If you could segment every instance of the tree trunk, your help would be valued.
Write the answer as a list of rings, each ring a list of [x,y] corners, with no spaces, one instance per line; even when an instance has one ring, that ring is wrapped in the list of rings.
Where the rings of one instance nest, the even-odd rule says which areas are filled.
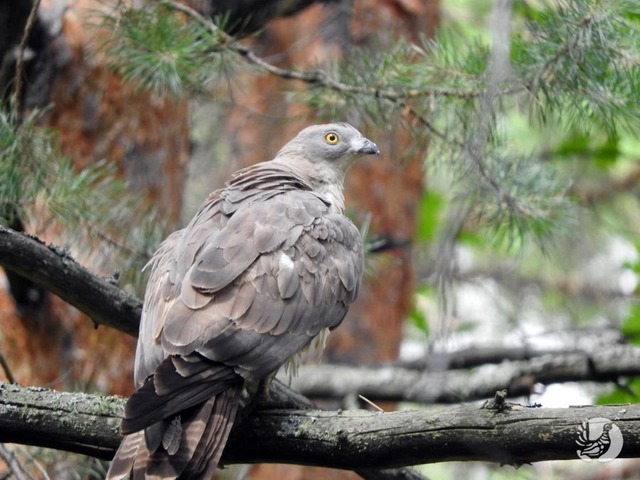
[[[146,201],[160,210],[169,226],[176,226],[181,212],[184,171],[189,149],[187,110],[186,101],[159,97],[126,82],[107,68],[105,56],[92,54],[91,49],[100,42],[101,32],[90,25],[98,20],[92,16],[106,4],[98,0],[82,0],[70,3],[65,0],[54,0],[42,3],[29,39],[22,78],[21,112],[26,115],[30,110],[48,107],[41,121],[42,125],[53,129],[57,134],[62,152],[71,158],[78,171],[103,159],[114,163],[120,176],[127,182],[133,192],[143,193]],[[57,298],[43,291],[44,300],[35,307],[26,308],[2,290],[0,294],[0,305],[6,313],[0,321],[4,333],[0,347],[17,380],[27,384],[46,384],[61,387],[81,384],[124,394],[132,392],[132,363],[135,341],[113,331],[92,329],[82,315]],[[0,31],[6,32],[0,43],[0,54],[4,60],[0,86],[6,100],[13,92],[16,52],[21,41],[31,4],[22,0],[7,0],[0,9]],[[60,227],[51,224],[50,219],[41,217],[31,224],[26,224],[26,230],[70,249],[74,256],[84,263],[90,262],[91,246],[68,244]]]

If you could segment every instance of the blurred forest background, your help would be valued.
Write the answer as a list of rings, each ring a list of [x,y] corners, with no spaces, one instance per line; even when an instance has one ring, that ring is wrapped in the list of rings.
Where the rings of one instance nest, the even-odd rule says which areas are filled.
[[[334,408],[367,407],[354,396],[358,392],[390,409],[408,405],[478,401],[505,387],[516,400],[551,406],[639,401],[640,385],[640,306],[637,301],[640,264],[640,5],[627,0],[323,0],[198,0],[153,2],[105,0],[4,0],[0,6],[0,215],[2,224],[59,245],[78,261],[141,297],[145,289],[142,267],[163,237],[188,221],[206,195],[242,166],[269,159],[303,126],[328,121],[349,121],[380,146],[381,158],[360,160],[347,177],[347,209],[356,224],[367,230],[368,257],[364,291],[342,326],[331,335],[323,363],[352,366],[392,365],[414,373],[460,371],[469,376],[459,385],[440,383],[421,396],[402,391],[383,394],[374,374],[358,391],[333,390],[328,379],[336,370],[310,367],[292,386]],[[135,339],[111,328],[95,327],[87,317],[35,284],[6,270],[0,284],[0,380],[65,390],[131,394]],[[429,478],[640,478],[640,461],[625,459],[597,466],[576,460],[513,468],[471,463],[424,466]],[[4,445],[0,451],[9,478],[100,478],[104,465],[60,452]],[[234,467],[221,476],[260,479],[359,478],[354,473],[305,467],[261,465],[248,468]]]

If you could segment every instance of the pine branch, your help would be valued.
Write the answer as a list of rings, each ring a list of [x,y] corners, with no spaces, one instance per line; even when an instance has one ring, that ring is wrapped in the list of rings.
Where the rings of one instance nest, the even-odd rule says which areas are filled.
[[[355,94],[396,101],[419,97],[431,97],[435,96],[452,97],[462,99],[469,99],[477,97],[483,94],[483,90],[470,90],[431,86],[427,88],[409,89],[400,91],[389,88],[380,88],[348,84],[332,78],[329,74],[321,70],[308,71],[284,69],[269,62],[258,55],[250,48],[238,43],[234,37],[228,34],[218,27],[209,19],[202,15],[194,9],[184,4],[171,0],[161,2],[173,9],[186,14],[203,26],[211,31],[211,34],[223,40],[224,46],[244,59],[250,64],[265,72],[287,80],[296,80],[316,86],[320,86],[344,94]]]
[[[596,407],[575,407],[564,409],[524,408],[507,404],[500,412],[475,406],[462,406],[416,411],[404,411],[382,414],[358,410],[352,411],[289,410],[260,408],[239,422],[234,428],[222,460],[224,464],[272,462],[324,466],[356,470],[366,474],[367,469],[385,469],[427,463],[458,460],[477,460],[516,465],[543,460],[576,459],[576,442],[582,423],[589,418],[609,418],[620,428],[625,443],[620,458],[640,457],[640,405]],[[40,388],[27,388],[0,383],[0,441],[27,444],[60,449],[106,458],[111,457],[120,441],[117,428],[125,399],[85,394],[62,393]]]

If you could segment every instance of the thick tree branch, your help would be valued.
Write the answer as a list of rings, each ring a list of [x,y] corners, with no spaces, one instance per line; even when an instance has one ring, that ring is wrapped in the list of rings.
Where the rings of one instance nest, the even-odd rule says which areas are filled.
[[[227,451],[226,462],[292,462],[360,469],[365,466],[384,470],[357,470],[367,478],[415,478],[412,470],[388,471],[383,469],[412,464],[457,459],[492,460],[511,463],[575,457],[575,439],[564,430],[574,431],[588,417],[613,417],[626,435],[622,456],[638,456],[639,406],[558,410],[524,409],[497,415],[471,407],[431,412],[403,412],[390,414],[284,411],[257,412],[236,425]],[[124,399],[78,394],[57,393],[42,389],[25,389],[11,384],[0,387],[0,441],[24,443],[84,453],[104,458],[110,457],[121,439],[116,432]],[[58,294],[92,316],[95,321],[134,334],[141,309],[140,302],[121,291],[118,287],[81,267],[59,248],[44,245],[41,241],[0,227],[0,263]],[[482,385],[483,392],[504,387],[512,379],[526,371],[536,375],[535,380],[614,379],[619,375],[638,374],[639,353],[618,345],[590,355],[568,355],[555,362],[551,357],[536,358],[529,362],[493,366],[493,386]],[[474,381],[478,374],[446,378],[442,373],[420,382],[415,373],[408,391],[414,400],[425,396],[424,392],[435,391],[438,385],[447,385],[449,398],[458,398],[469,389],[474,398],[491,395],[481,394]],[[280,407],[309,408],[309,401],[276,383],[271,391],[272,403]],[[370,374],[359,370],[357,377],[344,383],[351,383]],[[399,398],[398,393],[385,393],[382,397]],[[331,377],[340,372],[331,367]],[[372,388],[381,389],[379,381]]]
[[[301,366],[298,376],[291,380],[291,387],[310,398],[340,398],[360,394],[371,400],[386,401],[407,401],[423,403],[452,403],[488,398],[497,390],[507,388],[512,396],[528,395],[534,392],[534,385],[573,381],[617,382],[623,376],[640,376],[640,348],[627,345],[613,345],[593,352],[578,352],[546,355],[523,361],[504,362],[497,365],[487,365],[471,370],[418,371],[394,366],[376,367],[354,367],[334,365]]]
[[[575,407],[567,409],[554,409],[515,407],[502,412],[471,406],[462,406],[415,411],[403,411],[383,414],[365,411],[271,410],[259,409],[239,422],[233,431],[223,458],[223,464],[269,462],[305,464],[358,470],[365,468],[385,469],[418,464],[457,460],[477,460],[516,464],[545,460],[576,459],[576,442],[582,423],[591,418],[603,417],[612,420],[621,429],[624,444],[620,457],[640,457],[640,405],[600,407]],[[94,395],[61,393],[39,388],[26,388],[0,383],[0,441],[30,444],[84,453],[104,458],[112,456],[120,440],[116,430],[125,399]]]
[[[140,300],[124,292],[113,282],[100,277],[79,264],[69,256],[68,252],[56,246],[46,245],[36,237],[28,236],[0,226],[0,265],[31,280],[62,298],[91,317],[94,322],[115,328],[131,335],[137,335],[142,306]]]

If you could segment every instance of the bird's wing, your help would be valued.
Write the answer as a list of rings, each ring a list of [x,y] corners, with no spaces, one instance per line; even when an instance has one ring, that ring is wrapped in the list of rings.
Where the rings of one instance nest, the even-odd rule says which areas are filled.
[[[356,299],[362,268],[362,245],[359,233],[353,224],[342,215],[329,214],[327,204],[314,193],[302,191],[289,191],[239,209],[225,221],[223,227],[211,234],[206,228],[185,232],[187,254],[178,250],[176,268],[185,272],[171,281],[172,271],[167,277],[174,295],[161,309],[165,315],[162,323],[161,340],[164,349],[168,354],[189,355],[195,352],[210,360],[234,367],[246,379],[259,379],[274,371],[290,357],[306,345],[325,328],[334,328],[341,322],[349,305]],[[180,262],[186,256],[189,260],[194,255],[187,269]]]
[[[343,215],[330,213],[326,200],[307,189],[301,189],[301,180],[295,176],[273,168],[266,171],[241,173],[228,188],[212,195],[187,227],[167,239],[152,262],[153,267],[149,285],[155,286],[147,292],[139,342],[136,375],[139,384],[154,371],[167,355],[188,356],[196,352],[207,359],[231,366],[246,379],[259,378],[274,371],[292,355],[304,347],[323,329],[337,327],[356,297],[363,266],[362,240],[356,227]],[[275,183],[282,187],[274,191]]]

